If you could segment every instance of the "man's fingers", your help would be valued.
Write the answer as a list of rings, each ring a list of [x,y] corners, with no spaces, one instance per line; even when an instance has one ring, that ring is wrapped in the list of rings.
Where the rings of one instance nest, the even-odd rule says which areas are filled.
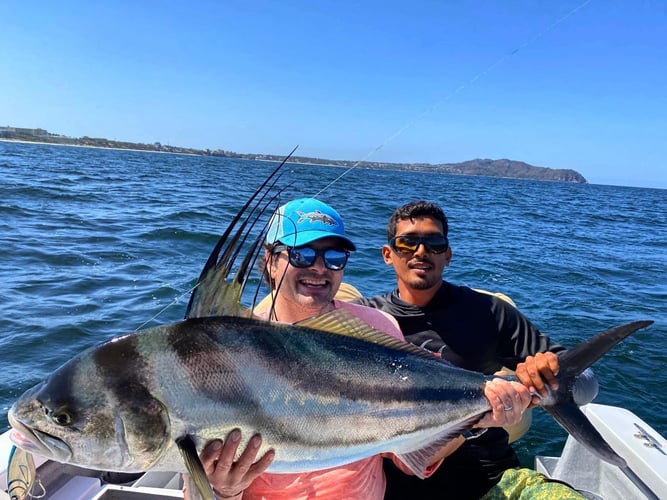
[[[258,477],[266,471],[271,464],[275,456],[275,451],[272,449],[270,449],[255,463],[251,466],[248,475],[252,475],[253,479]]]
[[[218,495],[229,496],[236,496],[251,484],[254,480],[268,469],[275,456],[274,450],[267,451],[260,459],[255,462],[258,453],[262,445],[261,435],[257,434],[252,436],[236,461],[234,461],[242,439],[241,429],[233,429],[224,440],[214,440],[206,445],[200,456],[208,478]]]
[[[531,402],[532,397],[529,390],[524,386],[518,383],[515,383],[516,388],[515,397],[518,403],[522,410],[526,408]]]
[[[548,353],[543,353],[548,356],[548,364],[551,371],[553,373],[558,376],[559,368],[559,363],[558,356],[555,354],[550,352]]]
[[[526,371],[531,382],[531,384],[541,395],[545,390],[544,381],[539,370],[536,358],[533,358],[531,363],[527,361],[525,364]]]
[[[228,471],[232,466],[242,437],[240,429],[233,429],[228,435],[224,442],[222,449],[219,454],[218,462],[216,466],[216,470],[224,470]]]
[[[552,389],[556,390],[558,386],[556,376],[559,370],[558,358],[556,354],[549,352],[545,353],[539,353],[541,356],[536,355],[538,368],[539,372],[544,378]]]
[[[262,442],[261,435],[255,434],[250,440],[235,465],[235,472],[237,476],[244,476],[255,462],[257,454],[261,446]]]
[[[540,405],[541,400],[539,397],[535,396],[533,396],[528,406],[528,408],[534,408]]]
[[[534,356],[528,356],[523,363],[517,365],[516,372],[517,376],[522,383],[533,391],[538,393],[543,396],[548,395],[547,385],[553,390],[558,389],[558,383],[556,377],[559,368],[557,355],[550,352],[538,353]]]
[[[200,458],[205,471],[207,475],[213,472],[223,446],[222,440],[214,440],[206,444],[200,455]]]
[[[512,412],[517,411],[520,413],[524,408],[521,398],[516,389],[519,388],[527,393],[527,391],[522,385],[511,383],[505,380],[499,379],[494,379],[491,384],[487,384],[484,392],[492,407],[492,415],[491,419],[484,418],[483,422],[493,426],[499,426],[506,425],[513,417]]]

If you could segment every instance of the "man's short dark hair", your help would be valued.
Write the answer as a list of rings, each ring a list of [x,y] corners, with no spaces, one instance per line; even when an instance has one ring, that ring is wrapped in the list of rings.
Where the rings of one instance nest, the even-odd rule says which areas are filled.
[[[389,220],[387,226],[387,238],[389,242],[396,234],[396,227],[398,222],[402,220],[413,220],[417,218],[426,216],[431,217],[437,220],[442,224],[444,237],[448,235],[448,220],[443,210],[436,204],[424,201],[414,201],[399,207],[394,211]]]

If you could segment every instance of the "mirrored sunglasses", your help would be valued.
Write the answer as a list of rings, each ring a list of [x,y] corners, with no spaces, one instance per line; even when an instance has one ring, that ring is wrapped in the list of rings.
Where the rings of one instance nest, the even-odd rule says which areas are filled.
[[[422,237],[416,236],[402,235],[404,236],[396,236],[389,241],[389,244],[394,251],[400,254],[410,254],[416,252],[420,245],[423,244],[427,252],[435,254],[440,254],[446,252],[449,247],[447,237],[440,235],[426,236]]]
[[[313,266],[317,258],[321,256],[327,269],[338,271],[344,268],[348,260],[350,253],[349,251],[329,248],[330,249],[316,249],[308,246],[296,247],[289,247],[285,245],[276,245],[272,251],[274,254],[284,251],[288,252],[289,261],[292,266],[296,268],[305,268]]]

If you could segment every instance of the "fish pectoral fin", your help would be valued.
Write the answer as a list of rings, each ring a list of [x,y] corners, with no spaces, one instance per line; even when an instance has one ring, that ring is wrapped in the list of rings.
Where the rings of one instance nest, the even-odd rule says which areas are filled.
[[[191,474],[182,474],[183,478],[183,491],[188,500],[203,500],[203,497],[198,489],[196,482],[193,479]]]
[[[593,453],[603,460],[623,468],[627,466],[625,460],[615,452],[574,402],[564,402],[551,406],[544,406],[543,409],[553,416],[556,421],[571,435],[578,441],[587,447]]]
[[[412,344],[398,339],[382,331],[372,328],[369,324],[345,310],[341,309],[335,309],[322,315],[295,323],[295,325],[327,332],[334,334],[363,340],[394,349],[409,352],[424,358],[441,360],[428,351]]]
[[[176,440],[176,444],[184,460],[185,465],[191,479],[186,481],[186,485],[190,485],[194,484],[195,489],[189,488],[188,495],[191,500],[197,500],[200,498],[203,500],[215,500],[216,497],[209,482],[198,454],[196,448],[193,438],[188,434]]]
[[[441,450],[453,440],[467,430],[469,430],[480,417],[474,418],[439,433],[435,435],[432,441],[426,446],[418,450],[406,453],[396,453],[396,455],[402,463],[410,469],[419,479],[424,479],[428,468],[435,457],[440,454]]]

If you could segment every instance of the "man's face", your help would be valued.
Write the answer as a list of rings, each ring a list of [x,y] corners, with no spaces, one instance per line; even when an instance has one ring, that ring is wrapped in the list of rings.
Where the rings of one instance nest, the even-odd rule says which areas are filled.
[[[426,290],[441,286],[443,269],[449,264],[452,255],[450,247],[441,254],[429,252],[424,244],[420,244],[414,252],[405,254],[396,252],[388,244],[383,246],[382,253],[385,263],[392,266],[395,271],[399,287],[399,293],[403,289]],[[397,224],[395,236],[425,237],[434,236],[444,237],[442,223],[429,216],[417,217],[419,218],[399,220]]]
[[[319,313],[330,306],[342,280],[343,274],[342,270],[337,271],[326,268],[322,256],[318,255],[313,264],[305,268],[298,268],[290,265],[287,250],[271,256],[270,271],[277,290],[276,305],[285,312],[286,307],[290,315],[300,315],[304,319]],[[315,249],[332,249],[343,250],[339,239],[332,237],[314,241],[306,245]]]

